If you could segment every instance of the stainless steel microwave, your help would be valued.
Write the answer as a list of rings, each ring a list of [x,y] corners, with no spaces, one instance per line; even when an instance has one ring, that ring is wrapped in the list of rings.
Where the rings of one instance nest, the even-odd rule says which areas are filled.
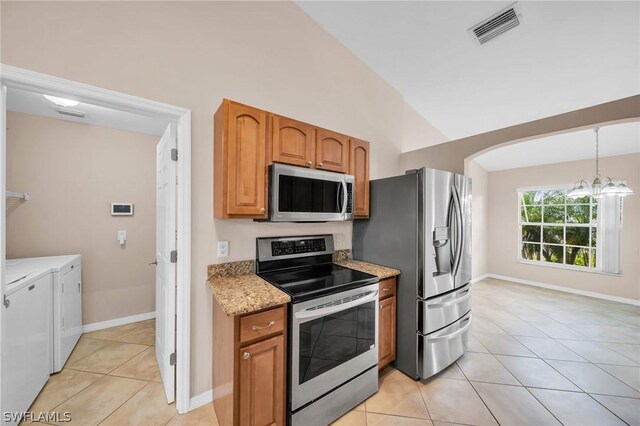
[[[269,221],[280,222],[310,222],[343,221],[353,220],[354,192],[354,176],[279,164],[274,164],[269,167]]]

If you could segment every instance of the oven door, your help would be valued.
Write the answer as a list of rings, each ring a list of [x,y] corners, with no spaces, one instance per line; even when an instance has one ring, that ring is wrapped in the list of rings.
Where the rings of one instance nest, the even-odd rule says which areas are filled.
[[[308,403],[329,392],[378,363],[378,283],[358,288],[293,305],[292,310],[290,388],[291,396],[290,407],[293,412]]]
[[[270,168],[270,221],[300,221],[304,222],[321,221],[340,221],[353,220],[353,190],[355,181],[354,176],[278,164],[272,164]]]

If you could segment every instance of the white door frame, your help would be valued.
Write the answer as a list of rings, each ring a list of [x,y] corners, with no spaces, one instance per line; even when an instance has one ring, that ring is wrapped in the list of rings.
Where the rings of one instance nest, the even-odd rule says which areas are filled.
[[[189,412],[190,394],[190,306],[191,284],[191,110],[134,96],[7,65],[0,64],[0,86],[14,87],[36,92],[69,97],[92,104],[147,116],[161,117],[176,123],[178,156],[177,169],[177,250],[178,254],[177,271],[176,314],[176,407],[179,413]],[[0,134],[0,164],[2,171],[0,178],[0,189],[2,196],[0,204],[2,208],[0,230],[2,231],[0,247],[0,283],[4,282],[5,271],[6,213],[4,206],[6,187],[6,133],[5,116],[0,118],[1,129]],[[4,286],[0,286],[2,294]]]

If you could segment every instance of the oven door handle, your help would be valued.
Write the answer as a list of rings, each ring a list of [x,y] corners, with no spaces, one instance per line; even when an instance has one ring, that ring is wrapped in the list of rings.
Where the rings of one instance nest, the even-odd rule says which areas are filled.
[[[312,310],[303,310],[295,313],[294,315],[296,319],[311,319],[324,316],[351,308],[357,306],[367,303],[373,300],[377,299],[378,293],[377,289],[368,295],[363,297],[356,300],[329,307]]]

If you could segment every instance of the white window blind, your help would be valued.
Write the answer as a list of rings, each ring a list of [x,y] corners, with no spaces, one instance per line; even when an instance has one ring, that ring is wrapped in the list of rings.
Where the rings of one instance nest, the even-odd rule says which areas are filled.
[[[615,274],[620,274],[622,270],[621,260],[622,256],[622,247],[623,203],[622,197],[616,196],[607,196],[600,199],[599,205],[600,209],[598,226],[599,242],[600,249],[597,251],[599,269],[603,272]]]

